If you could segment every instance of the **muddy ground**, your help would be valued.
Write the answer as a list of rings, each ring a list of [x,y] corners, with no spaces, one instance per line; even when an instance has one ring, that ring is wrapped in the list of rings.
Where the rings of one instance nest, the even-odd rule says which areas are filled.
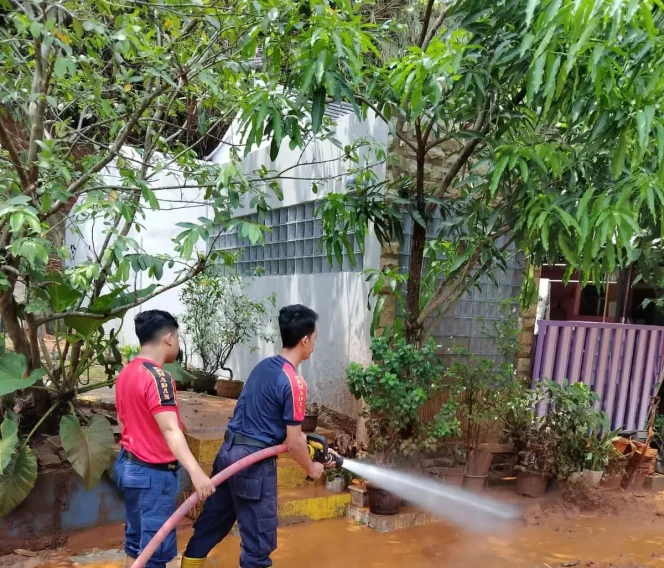
[[[433,568],[551,568],[569,567],[616,568],[639,568],[664,566],[664,496],[647,493],[627,493],[622,491],[563,489],[536,501],[523,500],[515,495],[510,487],[489,490],[494,497],[523,505],[524,520],[497,533],[487,534],[468,533],[444,523],[380,534],[342,519],[284,527],[279,530],[279,546],[273,556],[275,568],[296,566],[377,568],[396,567]],[[78,565],[93,568],[120,568],[122,564],[122,526],[113,526],[72,535],[62,549],[36,555],[16,554],[0,558],[0,568],[70,568]],[[237,566],[239,539],[232,536],[216,549],[205,568]],[[192,532],[190,526],[183,526],[178,533],[181,550]]]

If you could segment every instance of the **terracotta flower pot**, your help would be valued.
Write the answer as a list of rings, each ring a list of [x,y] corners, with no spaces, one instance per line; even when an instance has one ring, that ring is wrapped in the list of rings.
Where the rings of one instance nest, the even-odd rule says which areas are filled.
[[[450,485],[456,487],[462,487],[464,479],[464,467],[431,467],[427,469],[428,473],[433,477],[440,479]]]
[[[222,379],[216,381],[215,387],[217,396],[235,400],[239,398],[244,386],[243,381]]]
[[[189,372],[195,377],[191,384],[191,388],[198,393],[215,394],[215,385],[217,378],[214,374],[210,374],[195,370]]]
[[[481,492],[485,489],[488,479],[488,475],[471,475],[465,474],[463,477],[462,487],[468,491],[477,492]]]
[[[533,498],[540,497],[546,492],[549,479],[549,475],[537,471],[517,470],[517,477],[516,490],[517,494]]]
[[[306,414],[304,419],[302,423],[302,431],[306,433],[312,433],[316,431],[318,420],[318,415]]]
[[[371,484],[367,484],[368,502],[370,512],[377,515],[394,515],[398,513],[401,503],[401,498],[383,489]]]

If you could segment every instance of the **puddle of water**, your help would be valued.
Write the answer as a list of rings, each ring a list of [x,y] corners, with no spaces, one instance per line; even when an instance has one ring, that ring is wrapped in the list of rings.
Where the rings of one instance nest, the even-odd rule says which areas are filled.
[[[598,519],[581,519],[550,528],[521,526],[508,533],[471,533],[445,523],[411,528],[382,535],[343,519],[285,527],[279,530],[278,548],[272,556],[275,568],[285,568],[293,566],[315,566],[321,568],[357,567],[368,568],[488,568],[544,568],[547,564],[552,567],[578,562],[581,567],[592,561],[594,568],[604,568],[611,563],[617,568],[640,566],[664,566],[664,519],[643,520],[627,525],[616,516]],[[240,551],[239,537],[228,537],[210,556],[205,568],[225,568],[237,565]],[[86,568],[122,568],[122,562],[108,562],[108,556],[86,564]],[[68,558],[62,558],[59,563],[42,564],[39,568],[73,568]],[[191,533],[189,528],[179,533],[180,551],[184,548]],[[89,539],[89,548],[98,547],[100,543]]]

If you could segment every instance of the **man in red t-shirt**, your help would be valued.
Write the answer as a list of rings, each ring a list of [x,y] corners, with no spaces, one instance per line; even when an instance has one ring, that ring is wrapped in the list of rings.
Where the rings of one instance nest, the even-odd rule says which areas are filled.
[[[179,488],[178,470],[181,465],[186,469],[201,501],[215,492],[214,485],[198,464],[189,449],[184,436],[176,396],[175,382],[170,374],[163,369],[163,364],[174,362],[179,351],[178,322],[170,313],[158,310],[141,312],[135,319],[136,334],[141,345],[140,353],[120,372],[116,384],[116,406],[119,420],[122,424],[121,451],[115,465],[116,482],[123,493],[126,509],[125,552],[127,556],[126,567],[130,568],[140,553],[163,524],[176,511]],[[146,564],[146,568],[164,568],[177,554],[176,534],[174,530],[164,541]]]

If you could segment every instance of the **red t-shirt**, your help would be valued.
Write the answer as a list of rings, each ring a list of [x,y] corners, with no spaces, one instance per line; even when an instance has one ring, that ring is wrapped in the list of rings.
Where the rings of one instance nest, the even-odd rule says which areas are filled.
[[[167,463],[176,461],[154,417],[158,413],[169,411],[176,412],[181,429],[182,424],[176,398],[176,385],[171,375],[151,360],[137,357],[122,369],[116,381],[116,406],[118,418],[122,425],[121,445],[140,459],[148,463]]]

